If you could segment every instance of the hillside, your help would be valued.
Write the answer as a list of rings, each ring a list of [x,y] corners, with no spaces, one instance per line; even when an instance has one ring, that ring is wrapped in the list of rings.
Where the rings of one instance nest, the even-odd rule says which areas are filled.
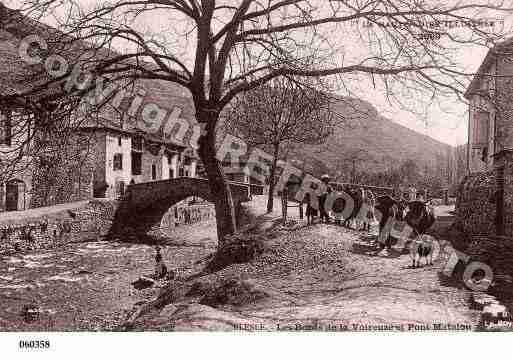
[[[333,109],[337,116],[337,124],[333,134],[323,146],[304,146],[296,151],[295,156],[310,162],[322,161],[331,172],[340,167],[340,163],[356,156],[358,165],[358,171],[364,170],[370,172],[382,171],[388,168],[396,167],[403,161],[409,159],[415,160],[421,169],[434,167],[438,158],[445,157],[452,148],[451,146],[440,142],[432,138],[414,131],[378,114],[377,110],[369,103],[354,98],[338,97],[333,104]]]

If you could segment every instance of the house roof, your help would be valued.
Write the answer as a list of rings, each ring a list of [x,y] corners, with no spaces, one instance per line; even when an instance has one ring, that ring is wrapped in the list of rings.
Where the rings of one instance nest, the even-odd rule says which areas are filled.
[[[503,54],[506,50],[513,51],[513,37],[508,39],[497,44],[488,51],[476,74],[474,76],[470,84],[464,94],[464,98],[468,99],[480,89],[480,85],[482,80],[487,72],[499,55]]]
[[[23,15],[19,11],[7,8],[0,1],[0,95],[5,96],[12,96],[32,92],[29,97],[32,99],[37,99],[60,91],[60,87],[57,83],[51,86],[45,86],[48,82],[50,78],[45,74],[43,65],[29,65],[22,60],[18,51],[19,45],[22,39],[30,35],[38,34],[50,44],[57,44],[60,36],[61,39],[63,35],[56,30],[48,26],[38,22]],[[64,49],[60,48],[58,53],[61,54]],[[38,92],[34,90],[42,87]]]
[[[63,90],[60,83],[47,84],[51,79],[46,73],[42,65],[28,65],[19,57],[18,48],[21,40],[27,36],[36,34],[48,42],[49,53],[60,55],[71,64],[75,63],[92,46],[83,41],[75,41],[58,30],[23,15],[19,11],[7,8],[0,1],[0,97],[17,96],[26,96],[33,100],[42,100],[53,94],[62,94]],[[154,103],[169,113],[176,107],[180,108],[180,117],[187,120],[191,124],[186,139],[192,135],[192,127],[196,124],[194,106],[191,98],[187,90],[177,84],[161,80],[137,80],[133,86],[120,86],[116,89],[126,91],[125,99],[119,110],[126,110],[141,88],[144,92],[142,109],[147,103]],[[98,119],[88,121],[82,126],[91,128],[95,126],[121,130],[118,111],[113,106],[105,105],[99,112]],[[94,52],[94,60],[99,60],[120,54],[112,50],[102,48]],[[181,146],[185,145],[166,138],[148,134],[154,140],[167,142]],[[136,131],[135,127],[124,130]]]

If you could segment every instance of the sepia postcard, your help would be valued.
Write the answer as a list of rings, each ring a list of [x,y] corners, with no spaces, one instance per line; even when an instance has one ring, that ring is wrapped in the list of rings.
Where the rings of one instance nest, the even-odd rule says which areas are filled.
[[[153,335],[178,342],[176,335],[222,335],[280,338],[296,333],[307,346],[313,334],[343,339],[360,332],[367,344],[398,335],[407,341],[420,333],[437,338],[456,333],[513,332],[513,2],[501,0],[107,0],[0,0],[0,340],[7,337],[15,352],[49,353],[65,341],[51,335],[103,333],[92,340],[105,340],[107,333],[133,343]]]

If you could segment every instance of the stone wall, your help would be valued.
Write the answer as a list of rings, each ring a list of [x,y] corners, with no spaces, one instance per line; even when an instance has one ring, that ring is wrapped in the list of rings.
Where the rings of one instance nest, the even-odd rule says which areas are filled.
[[[464,178],[459,187],[457,192],[456,207],[456,218],[455,225],[462,231],[468,234],[495,234],[495,222],[496,206],[495,202],[496,184],[496,180],[494,174],[489,172],[471,174]]]
[[[172,230],[176,226],[193,224],[196,223],[215,219],[215,206],[209,203],[189,205],[185,200],[183,203],[172,206],[168,212],[164,214],[161,224],[161,229],[168,229]]]
[[[93,196],[93,180],[94,164],[97,159],[97,155],[94,149],[96,146],[96,138],[87,134],[78,134],[69,138],[66,145],[60,150],[51,151],[42,154],[33,158],[33,166],[30,208],[34,208],[52,206],[56,204],[67,203],[91,199]]]
[[[118,204],[113,201],[93,200],[75,203],[60,210],[61,206],[47,207],[43,209],[31,210],[24,212],[17,212],[19,218],[14,218],[10,216],[5,219],[0,218],[0,253],[15,251],[23,251],[35,249],[56,247],[71,242],[97,239],[107,234],[110,228]]]
[[[94,200],[79,202],[67,205],[61,210],[61,206],[57,206],[23,212],[18,212],[18,218],[11,216],[4,220],[0,215],[0,254],[46,248],[52,248],[73,242],[104,239],[109,233],[119,205],[119,201],[103,199],[94,199]],[[189,225],[202,221],[215,219],[215,209],[213,204],[207,203],[192,203],[188,200],[179,203],[169,209],[163,217],[161,224],[161,229],[168,230],[180,225]]]
[[[510,150],[503,150],[496,157],[498,175],[502,178],[503,186],[503,204],[504,208],[503,213],[503,220],[504,230],[503,235],[513,238],[513,152]]]

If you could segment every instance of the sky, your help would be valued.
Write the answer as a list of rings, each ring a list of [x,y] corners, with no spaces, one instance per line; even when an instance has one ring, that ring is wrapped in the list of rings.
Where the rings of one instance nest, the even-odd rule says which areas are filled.
[[[463,144],[467,142],[467,123],[468,119],[467,104],[452,98],[442,99],[441,106],[431,106],[425,110],[425,116],[421,117],[403,109],[398,104],[389,104],[381,87],[374,88],[370,82],[364,84],[360,81],[355,81],[354,95],[367,101],[376,107],[381,114],[391,120],[411,129],[440,141],[454,146]],[[473,47],[469,49],[467,45],[457,49],[456,60],[461,66],[461,70],[467,72],[475,72],[478,68],[487,53],[488,49],[484,47]],[[138,27],[143,28],[150,28],[156,33],[165,33],[171,28],[175,31],[185,30],[179,28],[183,25],[178,21],[173,22],[164,14],[153,13],[150,18],[142,19]],[[348,31],[343,34],[344,38],[340,43],[341,51],[348,57],[353,56],[357,57],[365,55],[365,50],[355,46],[350,45],[358,43],[357,39],[352,39]],[[7,0],[6,5],[15,8],[19,7],[23,2],[19,0]],[[510,26],[513,16],[501,14],[498,18],[505,19],[505,23]],[[55,27],[55,21],[49,17],[41,20]],[[191,50],[186,48],[193,46],[192,41],[188,41],[183,49],[184,53]],[[96,0],[82,0],[81,3],[87,4],[94,3]],[[335,36],[341,36],[338,32]]]

